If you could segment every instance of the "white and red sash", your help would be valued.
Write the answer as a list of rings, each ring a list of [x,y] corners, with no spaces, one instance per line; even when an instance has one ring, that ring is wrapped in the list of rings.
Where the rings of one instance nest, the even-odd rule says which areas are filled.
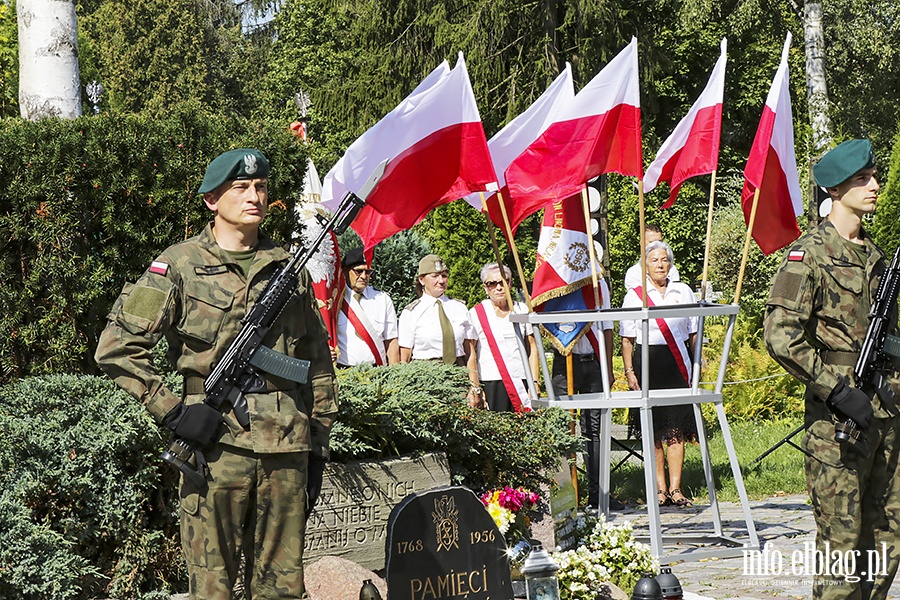
[[[497,343],[492,331],[487,313],[482,302],[475,306],[475,311],[489,347],[491,353],[500,373],[502,381],[516,412],[527,412],[532,409],[528,406],[524,406],[522,399],[527,397],[527,392],[521,380],[512,377],[505,363],[505,359]]]
[[[688,374],[687,363],[686,349],[684,344],[679,344],[664,318],[656,318],[657,325],[675,359],[677,365],[686,383],[690,385],[691,381]],[[639,299],[643,301],[643,296],[644,292],[642,286],[638,286],[633,288]],[[647,298],[648,307],[655,306],[648,293]],[[644,341],[649,344],[649,339]]]
[[[373,332],[374,328],[357,300],[351,294],[349,299],[341,304],[341,312],[345,315],[349,322],[353,327],[357,335],[367,346],[374,356],[375,364],[379,366],[386,364],[386,358],[384,354],[383,343],[380,347],[375,341]],[[359,308],[359,312],[355,311],[354,304],[356,308]]]

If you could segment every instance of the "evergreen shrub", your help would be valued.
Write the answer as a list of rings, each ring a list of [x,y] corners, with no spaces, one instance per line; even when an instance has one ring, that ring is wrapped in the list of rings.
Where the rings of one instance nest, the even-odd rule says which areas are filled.
[[[211,216],[196,192],[208,162],[223,151],[244,145],[262,149],[274,167],[270,180],[270,216],[264,228],[278,241],[288,240],[295,221],[292,208],[302,192],[306,148],[288,132],[287,123],[248,120],[209,113],[192,103],[164,114],[110,115],[87,116],[72,120],[47,119],[35,123],[16,118],[0,119],[0,235],[4,241],[0,261],[0,381],[31,375],[91,371],[93,350],[110,307],[125,282],[136,280],[163,248],[200,232]]]
[[[506,485],[534,490],[549,482],[560,457],[579,450],[581,440],[569,434],[569,413],[559,409],[540,410],[529,413],[501,413],[469,408],[464,399],[469,385],[466,370],[430,361],[416,361],[411,363],[376,368],[364,365],[342,371],[339,375],[340,415],[332,434],[332,455],[339,460],[371,458],[439,451],[446,453],[454,483],[465,485],[478,492]]]
[[[0,447],[0,597],[27,600],[105,597],[126,598],[160,597],[157,592],[185,581],[176,516],[176,474],[158,459],[166,440],[145,409],[108,379],[89,376],[56,375],[23,379],[0,389],[0,427],[5,441]]]

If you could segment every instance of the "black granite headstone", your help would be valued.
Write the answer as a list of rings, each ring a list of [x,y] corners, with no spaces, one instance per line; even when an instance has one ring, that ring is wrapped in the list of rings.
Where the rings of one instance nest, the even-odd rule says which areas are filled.
[[[469,488],[455,486],[439,488],[409,495],[391,511],[388,522],[388,535],[386,544],[388,597],[392,600],[436,600],[446,598],[464,598],[468,600],[508,600],[513,597],[505,540],[482,503]]]

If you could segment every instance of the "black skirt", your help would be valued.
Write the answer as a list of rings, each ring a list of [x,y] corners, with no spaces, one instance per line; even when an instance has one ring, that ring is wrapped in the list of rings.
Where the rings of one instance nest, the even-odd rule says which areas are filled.
[[[653,407],[652,410],[655,441],[674,442],[697,440],[697,427],[692,404],[682,405]],[[690,388],[690,384],[684,378],[671,351],[667,345],[650,345],[649,350],[649,386],[650,390],[665,389]],[[632,407],[629,411],[629,437],[641,439],[640,409]],[[634,347],[633,364],[638,381],[641,381],[642,350],[640,344]]]

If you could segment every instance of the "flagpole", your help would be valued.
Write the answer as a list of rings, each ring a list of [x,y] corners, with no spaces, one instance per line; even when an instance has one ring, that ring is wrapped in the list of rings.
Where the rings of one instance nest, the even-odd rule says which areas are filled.
[[[760,192],[759,188],[757,187],[754,194],[743,252],[742,259],[738,276],[733,304],[739,304],[739,300],[741,291],[742,283],[749,251],[750,244]]]
[[[494,230],[494,227],[487,211],[487,207],[484,192],[480,191],[479,193],[484,213],[486,217],[487,226],[495,256],[496,261],[499,267],[502,283],[508,303],[508,308],[512,313],[514,305],[511,291],[503,270],[504,266],[501,257],[499,247]]]
[[[708,272],[708,266],[710,250],[711,236],[711,232],[713,220],[714,196],[716,180],[717,170],[713,170],[711,174],[711,180],[710,195],[708,211],[707,227],[703,270],[701,284],[701,302],[705,301],[706,297]]]
[[[503,219],[505,228],[505,232],[518,272],[522,286],[523,292],[529,312],[532,310],[530,293],[529,293],[524,272],[516,246],[506,210],[504,199],[502,195],[502,191],[497,191],[497,198]],[[489,213],[486,213],[488,220],[490,220]]]
[[[646,256],[645,213],[644,190],[642,178],[638,178],[639,207],[640,229],[640,247],[639,262],[641,266],[641,271],[642,279],[640,284],[642,288],[646,288],[647,272]],[[648,293],[646,289],[642,297],[642,306],[645,310],[648,306]]]
[[[586,184],[582,189],[581,194],[583,210],[585,218],[586,231],[588,239],[588,251],[591,269],[591,273],[595,305],[595,309],[599,310],[601,306],[598,277],[596,265],[596,254],[594,249],[593,238],[590,221],[590,213],[587,190]]]

